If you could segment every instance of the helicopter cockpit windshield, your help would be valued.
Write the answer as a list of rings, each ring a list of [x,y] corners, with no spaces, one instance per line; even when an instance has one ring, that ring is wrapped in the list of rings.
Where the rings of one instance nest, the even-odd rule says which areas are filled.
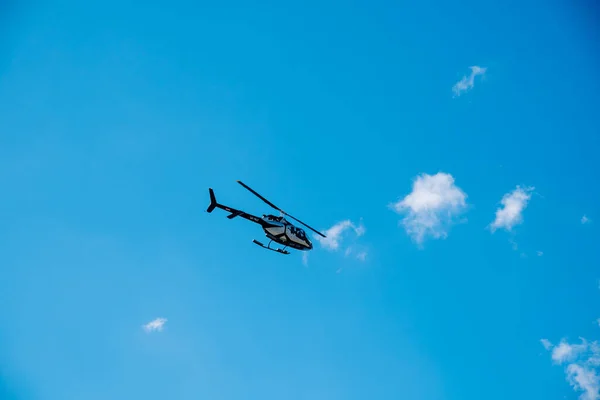
[[[298,238],[301,240],[306,240],[306,235],[304,230],[298,227],[293,227],[292,230],[293,234]]]

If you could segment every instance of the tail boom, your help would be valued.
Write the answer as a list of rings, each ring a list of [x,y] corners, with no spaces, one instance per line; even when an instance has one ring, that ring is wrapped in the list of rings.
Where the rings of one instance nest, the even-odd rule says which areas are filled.
[[[210,214],[215,208],[219,208],[230,213],[227,217],[228,219],[232,219],[238,216],[256,223],[263,225],[263,220],[260,218],[251,214],[220,204],[216,201],[216,197],[212,188],[209,188],[210,201],[210,205],[208,207],[206,211]]]

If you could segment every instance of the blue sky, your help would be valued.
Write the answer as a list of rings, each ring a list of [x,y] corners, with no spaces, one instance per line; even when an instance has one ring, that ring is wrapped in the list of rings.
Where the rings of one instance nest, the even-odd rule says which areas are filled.
[[[588,4],[549,1],[440,2],[219,2],[65,2],[0,2],[0,398],[5,399],[361,399],[571,399],[598,400],[600,271],[597,247],[600,202],[598,147],[600,88],[596,9]],[[243,220],[227,220],[221,209],[207,215],[208,187],[214,188],[218,201],[259,215],[270,210],[234,181],[241,179],[288,212],[331,235],[308,254],[278,255],[251,244],[264,237],[259,228]]]

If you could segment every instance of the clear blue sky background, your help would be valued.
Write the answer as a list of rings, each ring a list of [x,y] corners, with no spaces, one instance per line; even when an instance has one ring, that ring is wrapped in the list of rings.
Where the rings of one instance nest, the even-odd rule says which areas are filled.
[[[388,1],[223,2],[31,1],[6,3],[0,5],[0,386],[1,399],[278,399],[403,399],[438,400],[573,399],[577,396],[539,341],[599,337],[598,241],[600,90],[597,13],[589,4],[551,1],[392,2]],[[227,220],[220,210],[207,215],[208,187],[213,187],[219,201],[260,215],[270,210],[235,182],[239,178],[294,215],[323,230],[346,218],[367,228],[363,237],[347,236],[338,252],[315,247],[304,266],[300,253],[285,256],[262,250],[250,242],[264,237],[258,227],[243,220]],[[450,173],[467,196],[466,221],[452,225],[446,239],[429,239],[419,248],[387,205],[409,194],[416,175]],[[518,185],[536,187],[520,223],[512,233],[487,230],[501,199]],[[488,68],[470,91],[453,98],[452,88],[475,65]],[[145,332],[141,326],[159,316],[168,319],[162,331]],[[363,263],[343,251],[351,242],[369,254]],[[580,224],[584,213],[593,223]]]

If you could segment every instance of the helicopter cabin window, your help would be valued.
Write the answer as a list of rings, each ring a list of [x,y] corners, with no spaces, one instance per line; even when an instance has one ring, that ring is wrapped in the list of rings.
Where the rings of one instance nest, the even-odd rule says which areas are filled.
[[[300,239],[303,240],[307,239],[306,238],[305,233],[301,228],[293,227],[292,229],[292,233]]]

